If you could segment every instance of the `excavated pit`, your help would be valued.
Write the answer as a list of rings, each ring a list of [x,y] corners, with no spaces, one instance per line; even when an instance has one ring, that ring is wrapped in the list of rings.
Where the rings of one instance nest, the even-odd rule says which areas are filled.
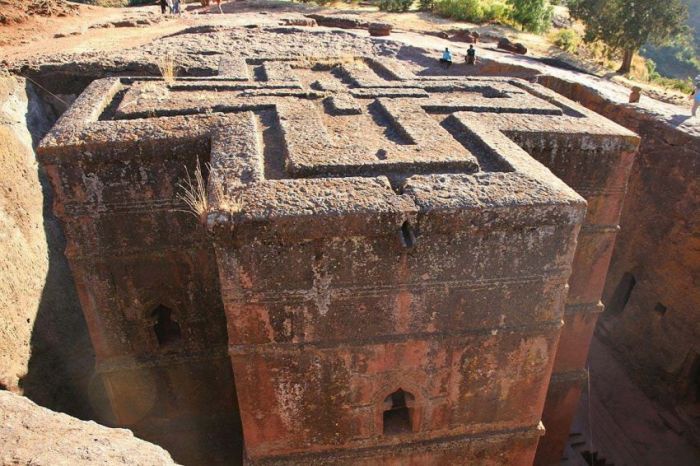
[[[31,176],[27,186],[19,187],[19,178],[3,179],[1,195],[11,198],[10,188],[28,200],[41,200],[41,210],[27,203],[25,215],[33,218],[33,237],[22,231],[27,247],[19,248],[16,256],[6,258],[29,277],[37,269],[41,278],[20,310],[10,309],[12,303],[0,302],[12,322],[4,332],[17,337],[6,340],[20,355],[0,377],[1,388],[21,392],[40,405],[84,419],[91,419],[112,426],[103,386],[94,375],[94,355],[70,270],[63,252],[65,244],[61,229],[52,211],[52,196],[46,179],[30,158],[35,156],[26,143],[28,137],[34,147],[77,96],[94,80],[112,76],[146,76],[159,74],[153,58],[168,44],[156,46],[152,53],[136,59],[119,59],[106,63],[93,62],[19,67],[15,71],[29,79],[8,85],[27,98],[27,112],[11,110],[12,131],[16,139],[26,141],[18,146],[7,145],[7,158],[22,153],[18,166]],[[645,185],[645,170],[659,174],[658,163],[652,154],[685,145],[684,156],[674,163],[673,184],[682,183],[682,162],[697,157],[697,138],[688,140],[680,131],[667,125],[652,123],[648,117],[622,104],[612,104],[594,91],[554,76],[539,77],[539,82],[623,125],[638,132],[642,138],[643,165],[635,167],[622,223],[645,230],[634,217],[634,209],[650,200]],[[654,279],[654,270],[632,250],[640,244],[648,245],[654,240],[623,228],[622,236],[613,261],[608,289],[613,290],[622,275],[630,270],[644,269],[647,284]],[[605,316],[605,334],[611,346],[619,345],[633,367],[645,367],[646,372],[660,371],[659,365],[649,368],[637,357],[629,355],[636,340],[629,330],[621,326],[622,317]],[[218,61],[225,52],[225,47],[211,50],[186,63],[180,71],[180,76],[200,76],[216,74]],[[390,53],[419,65],[428,65],[433,59],[418,48],[402,45],[382,44],[379,51],[362,39],[359,45],[366,52]],[[488,61],[481,71],[483,75],[533,78],[541,74],[541,69]],[[647,387],[651,394],[663,393],[669,403],[682,396],[682,380],[672,378],[671,389]],[[231,450],[214,456],[214,460],[231,464],[240,458],[241,438]],[[649,298],[655,302],[672,303],[679,299],[675,290],[673,298]],[[261,113],[260,120],[265,127],[275,125],[268,115]],[[0,269],[0,273],[20,279],[22,275],[11,269]],[[663,199],[662,205],[672,205],[679,195]],[[210,47],[216,41],[196,40]],[[176,461],[184,461],[170,448]],[[422,75],[433,74],[428,66]],[[451,131],[450,121],[441,124]],[[197,459],[186,464],[206,463]],[[675,231],[683,239],[687,234]],[[656,287],[653,294],[663,294]],[[244,36],[254,32],[242,31]],[[619,344],[616,334],[622,335]]]

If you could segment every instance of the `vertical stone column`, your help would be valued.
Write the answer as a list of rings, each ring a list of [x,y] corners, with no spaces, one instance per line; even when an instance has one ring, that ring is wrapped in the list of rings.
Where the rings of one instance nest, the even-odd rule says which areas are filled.
[[[587,376],[586,364],[589,346],[598,316],[603,307],[600,301],[617,233],[621,210],[638,139],[617,134],[590,136],[583,141],[563,136],[539,139],[523,134],[519,134],[513,138],[534,157],[539,160],[587,200],[588,208],[586,218],[578,238],[578,242],[564,315],[564,324],[558,347],[547,399],[542,419],[547,431],[538,448],[536,464],[550,466],[560,462],[582,389],[586,386]]]
[[[204,228],[186,211],[177,197],[177,183],[210,157],[209,126],[202,121],[185,123],[182,118],[165,119],[145,118],[138,121],[123,121],[102,113],[105,103],[119,98],[120,90],[127,90],[130,83],[114,79],[96,81],[86,90],[41,144],[38,151],[55,193],[55,210],[61,221],[67,241],[66,251],[95,352],[96,368],[113,412],[105,413],[109,422],[132,429],[137,435],[170,449],[177,461],[185,463],[209,463],[231,455],[238,424],[233,379],[226,351],[226,331],[213,248]]]

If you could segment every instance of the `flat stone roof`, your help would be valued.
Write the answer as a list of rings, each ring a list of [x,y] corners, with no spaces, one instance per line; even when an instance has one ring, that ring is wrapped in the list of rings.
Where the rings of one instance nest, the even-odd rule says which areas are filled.
[[[525,134],[539,136],[545,144],[561,144],[562,138],[576,146],[609,151],[634,150],[637,139],[633,133],[538,85],[521,80],[505,78],[458,78],[415,75],[398,61],[368,58],[248,59],[232,56],[221,59],[218,77],[181,78],[170,84],[155,78],[113,78],[95,81],[77,100],[40,145],[44,163],[72,163],[74,159],[97,160],[142,157],[176,148],[177,141],[204,138],[211,144],[210,200],[212,205],[209,227],[315,217],[315,221],[299,234],[323,234],[318,221],[331,218],[364,233],[387,228],[382,222],[399,223],[421,211],[453,211],[528,205],[549,206],[584,203],[583,199],[520,148],[510,137]],[[128,148],[135,145],[150,149],[136,153]]]

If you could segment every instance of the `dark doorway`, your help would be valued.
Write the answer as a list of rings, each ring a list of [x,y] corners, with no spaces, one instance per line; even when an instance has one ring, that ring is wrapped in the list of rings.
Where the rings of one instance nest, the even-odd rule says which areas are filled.
[[[384,435],[391,435],[412,432],[411,415],[410,409],[408,405],[413,401],[413,396],[409,393],[399,389],[387,397],[384,402],[385,406],[389,408],[383,412],[383,431]]]
[[[157,338],[159,346],[163,347],[172,345],[180,341],[182,336],[180,327],[178,323],[172,319],[172,310],[160,304],[152,313],[152,317],[156,319],[156,322],[153,328]]]

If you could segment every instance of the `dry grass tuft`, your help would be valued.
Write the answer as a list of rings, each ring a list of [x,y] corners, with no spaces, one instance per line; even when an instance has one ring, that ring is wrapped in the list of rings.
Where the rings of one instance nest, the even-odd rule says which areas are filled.
[[[174,83],[176,79],[175,63],[174,58],[170,55],[164,55],[157,63],[158,67],[161,74],[166,84],[170,85]]]
[[[180,209],[180,211],[189,213],[196,217],[200,223],[205,224],[207,215],[209,210],[209,203],[206,184],[202,171],[201,165],[197,157],[194,173],[194,177],[191,176],[189,171],[185,165],[186,178],[177,185],[180,191],[176,196],[187,205],[188,209]],[[209,164],[207,164],[207,169],[210,169]]]
[[[186,175],[185,179],[177,184],[179,191],[176,196],[187,205],[187,209],[178,209],[178,211],[189,213],[195,217],[202,225],[206,225],[211,206],[210,199],[218,209],[230,213],[238,213],[242,212],[242,202],[240,193],[236,193],[226,196],[221,191],[221,183],[212,183],[214,190],[210,193],[207,188],[199,158],[197,158],[193,177],[185,165],[185,171]],[[211,166],[207,163],[205,167],[211,174]]]

